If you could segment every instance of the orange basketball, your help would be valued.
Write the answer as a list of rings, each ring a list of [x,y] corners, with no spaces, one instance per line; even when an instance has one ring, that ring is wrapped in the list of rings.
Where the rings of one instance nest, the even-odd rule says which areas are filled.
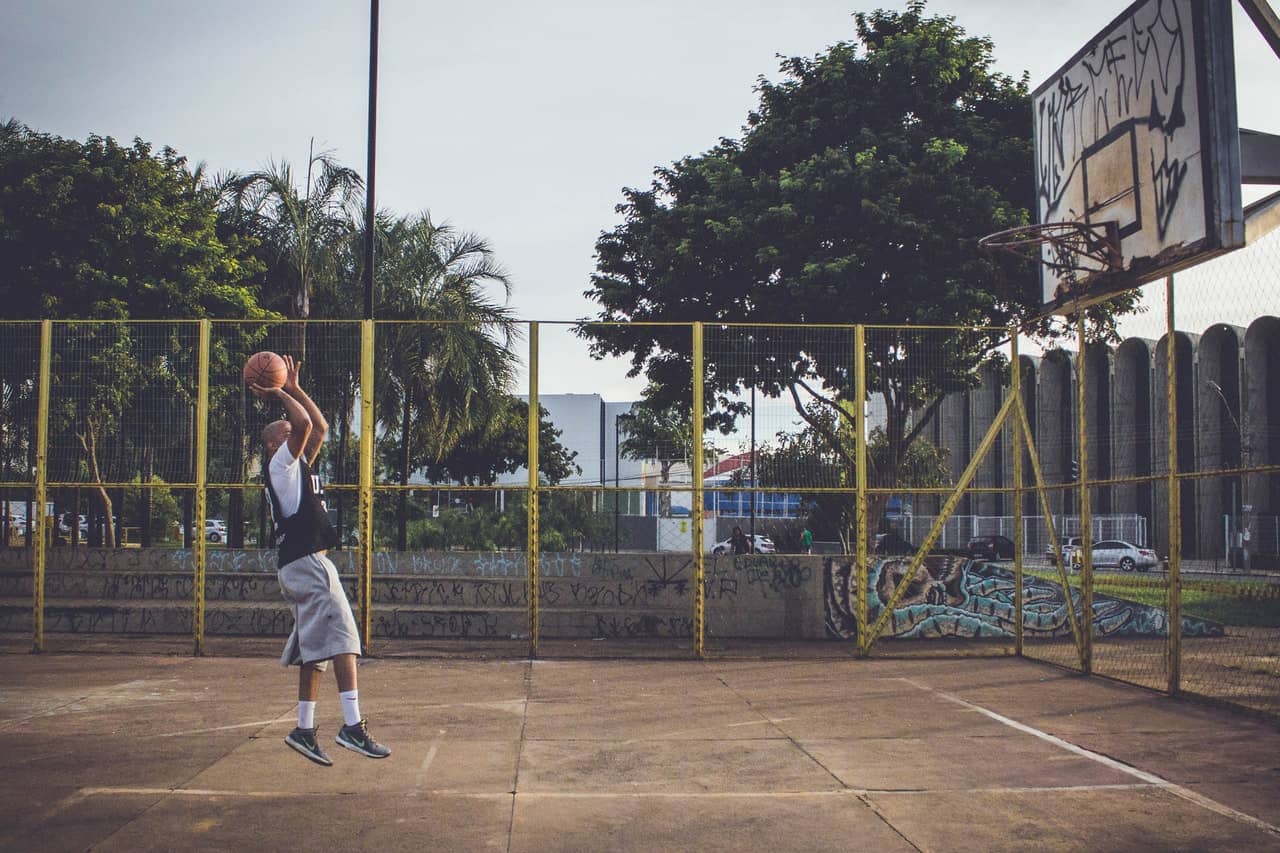
[[[282,387],[287,376],[287,369],[284,359],[275,353],[268,351],[263,351],[252,354],[247,360],[243,369],[243,377],[246,384],[255,384],[267,388],[278,388]]]

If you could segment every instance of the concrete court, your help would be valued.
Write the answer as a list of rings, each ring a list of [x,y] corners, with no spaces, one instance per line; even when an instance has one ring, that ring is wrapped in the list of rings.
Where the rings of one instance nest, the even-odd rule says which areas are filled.
[[[335,767],[314,766],[281,743],[294,723],[293,674],[264,659],[98,654],[22,654],[0,653],[0,850],[486,850],[513,851],[598,850],[1280,850],[1280,730],[1239,715],[1018,659],[910,660],[714,660],[708,661],[371,659],[360,666],[362,704],[376,734],[395,750],[387,761],[368,760],[331,743],[341,714],[328,678],[317,718]]]

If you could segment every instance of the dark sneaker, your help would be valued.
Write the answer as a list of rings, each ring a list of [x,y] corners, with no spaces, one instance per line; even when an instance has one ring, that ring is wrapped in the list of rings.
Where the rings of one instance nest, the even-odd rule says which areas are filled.
[[[295,728],[285,739],[286,744],[314,762],[326,766],[331,766],[333,762],[320,746],[316,737],[316,729]]]
[[[336,742],[342,746],[371,758],[387,758],[391,753],[390,749],[377,742],[369,733],[367,729],[367,721],[362,719],[359,723],[343,726],[336,737]]]

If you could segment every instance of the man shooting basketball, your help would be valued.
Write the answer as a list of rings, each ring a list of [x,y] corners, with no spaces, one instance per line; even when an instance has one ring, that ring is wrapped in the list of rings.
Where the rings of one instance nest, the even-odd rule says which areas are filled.
[[[371,758],[386,758],[391,751],[371,737],[359,709],[356,663],[361,647],[354,617],[333,563],[326,557],[326,550],[339,541],[322,501],[322,488],[310,469],[327,434],[327,421],[298,383],[298,367],[290,356],[284,356],[287,371],[283,387],[270,388],[251,381],[250,389],[262,400],[279,402],[285,409],[285,419],[268,424],[261,435],[267,462],[266,480],[279,551],[278,583],[293,612],[294,626],[281,658],[282,666],[299,665],[298,726],[284,739],[288,745],[319,765],[333,765],[316,738],[315,709],[323,670],[332,659],[345,723],[336,737],[337,744]]]

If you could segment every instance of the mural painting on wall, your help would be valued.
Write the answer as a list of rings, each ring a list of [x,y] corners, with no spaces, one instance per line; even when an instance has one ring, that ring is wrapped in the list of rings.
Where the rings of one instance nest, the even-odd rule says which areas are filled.
[[[1015,577],[1011,568],[951,555],[930,555],[922,562],[886,625],[884,636],[900,638],[964,637],[969,638],[1013,638],[1015,625]],[[1167,637],[1167,610],[1095,592],[1093,606],[1094,635],[1098,637]],[[1067,637],[1071,633],[1067,601],[1060,584],[1027,574],[1023,580],[1023,633],[1028,638]],[[845,639],[856,638],[856,599],[852,563],[829,560],[825,564],[826,625],[829,636]],[[887,558],[874,563],[868,571],[868,618],[874,622],[911,565],[909,558]],[[1183,617],[1183,636],[1223,636],[1223,626],[1201,618]],[[1079,607],[1079,591],[1072,589],[1072,602]]]

